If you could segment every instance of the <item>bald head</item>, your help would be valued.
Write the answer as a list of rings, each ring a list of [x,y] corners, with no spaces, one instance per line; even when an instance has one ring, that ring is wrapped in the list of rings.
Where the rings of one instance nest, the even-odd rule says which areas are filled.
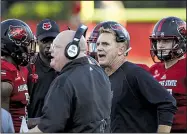
[[[71,62],[69,61],[71,60],[66,57],[64,52],[66,47],[69,43],[73,41],[73,38],[76,32],[71,30],[68,30],[64,31],[58,34],[55,39],[54,39],[50,49],[51,55],[53,58],[51,59],[50,66],[56,70],[56,71],[60,71],[64,66],[66,63]],[[75,58],[79,58],[85,56],[86,50],[86,41],[84,37],[85,36],[82,36],[79,43],[80,48],[80,52],[78,56]]]
[[[67,30],[63,31],[57,35],[53,42],[55,44],[64,48],[66,47],[68,43],[72,42],[75,35],[76,31],[70,30]],[[82,36],[79,43],[80,49],[80,51],[84,51],[82,52],[86,51],[86,41],[84,37],[85,36]]]

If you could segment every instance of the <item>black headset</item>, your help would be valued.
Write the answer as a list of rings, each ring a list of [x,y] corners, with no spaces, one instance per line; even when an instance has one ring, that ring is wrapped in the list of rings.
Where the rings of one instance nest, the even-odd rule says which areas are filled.
[[[80,52],[80,48],[79,44],[81,37],[86,35],[86,30],[87,32],[88,27],[84,25],[80,25],[77,30],[74,37],[72,42],[68,43],[68,44],[65,49],[65,55],[68,59],[72,60],[76,58],[79,54]]]

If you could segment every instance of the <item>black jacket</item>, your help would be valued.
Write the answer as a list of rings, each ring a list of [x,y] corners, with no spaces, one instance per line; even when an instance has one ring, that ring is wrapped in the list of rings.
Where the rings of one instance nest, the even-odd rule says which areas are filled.
[[[34,58],[33,61],[35,68],[35,72],[38,76],[38,78],[36,82],[34,82],[31,75],[33,70],[33,69],[30,64],[27,66],[29,73],[27,82],[29,95],[30,97],[30,102],[28,106],[28,117],[31,118],[36,118],[41,116],[42,109],[44,104],[44,100],[47,93],[49,89],[51,83],[55,78],[57,75],[57,74],[54,69],[53,69],[50,67],[45,65],[43,61],[41,59],[38,53]]]
[[[104,132],[110,132],[110,126],[111,96],[111,87],[110,82],[108,77],[100,66],[98,66],[95,60],[89,57],[83,57],[74,60],[66,65],[62,70],[60,74],[53,82],[50,87],[48,94],[45,99],[45,102],[43,110],[43,115],[38,126],[41,131],[49,133],[62,132],[70,132],[68,133],[75,132],[77,133],[82,132],[86,132],[88,133],[93,132],[97,133]]]

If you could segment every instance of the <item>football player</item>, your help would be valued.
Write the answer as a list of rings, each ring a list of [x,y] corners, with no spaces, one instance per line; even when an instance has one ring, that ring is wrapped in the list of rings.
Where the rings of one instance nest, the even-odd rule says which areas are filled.
[[[155,25],[153,29],[152,35],[150,36],[151,46],[151,51],[150,49],[152,59],[155,63],[150,69],[151,74],[158,80],[160,84],[166,88],[168,92],[169,92],[173,95],[177,102],[178,111],[177,112],[174,118],[174,121],[172,127],[171,132],[187,132],[186,122],[187,120],[186,112],[187,106],[187,96],[186,85],[187,81],[186,76],[186,22],[179,18],[175,17],[167,17],[158,21]]]
[[[16,133],[20,132],[21,123],[24,123],[22,122],[27,116],[27,112],[26,107],[28,103],[29,99],[28,91],[26,83],[28,71],[27,70],[24,66],[29,62],[30,57],[35,51],[33,45],[36,45],[32,42],[34,42],[34,37],[32,32],[29,26],[24,22],[20,20],[16,19],[9,19],[1,22],[1,76],[1,89],[2,107],[9,111],[12,117],[15,130]]]
[[[94,59],[98,60],[97,57],[96,43],[99,36],[99,29],[104,25],[109,22],[111,21],[105,21],[103,22],[102,22],[96,25],[90,35],[87,41],[88,46],[88,50],[87,54],[94,58]],[[149,67],[145,64],[135,64],[141,67],[147,71],[149,71]],[[128,51],[129,51],[133,48],[129,47]]]

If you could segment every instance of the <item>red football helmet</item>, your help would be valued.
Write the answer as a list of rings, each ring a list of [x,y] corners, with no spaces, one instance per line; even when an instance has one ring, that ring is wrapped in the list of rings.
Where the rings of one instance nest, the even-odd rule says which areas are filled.
[[[156,62],[155,56],[162,62],[171,60],[183,56],[186,52],[186,22],[179,18],[175,17],[168,17],[160,20],[156,23],[153,29],[152,34],[149,38],[151,43],[151,48],[150,50],[151,56],[154,62]],[[157,41],[160,40],[173,40],[173,44],[171,49],[158,49],[157,46]],[[166,50],[170,50],[170,51],[167,55],[163,55],[163,51],[165,51]],[[159,54],[157,53],[160,52]]]
[[[16,19],[7,19],[9,20],[2,21],[1,24],[1,50],[2,56],[6,56],[7,55],[11,56],[16,63],[16,64],[21,65],[25,65],[29,62],[30,58],[35,52],[36,48],[36,44],[33,33],[32,32],[29,26],[24,22],[20,20]]]

